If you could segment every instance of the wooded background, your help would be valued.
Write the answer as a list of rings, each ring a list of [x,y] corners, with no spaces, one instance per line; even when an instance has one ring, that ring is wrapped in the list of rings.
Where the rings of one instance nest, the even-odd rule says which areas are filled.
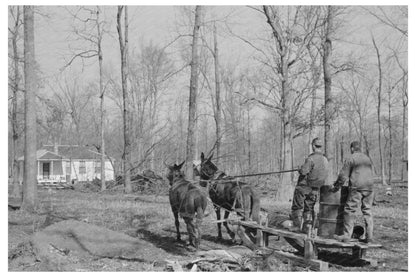
[[[191,160],[198,159],[201,151],[215,153],[213,161],[229,175],[282,170],[300,166],[310,151],[310,142],[316,135],[324,139],[326,153],[332,164],[332,180],[339,170],[353,140],[359,140],[374,164],[375,175],[386,185],[394,179],[407,179],[406,163],[408,147],[407,132],[408,78],[408,10],[406,6],[186,6],[102,6],[34,7],[34,38],[35,56],[32,69],[24,67],[31,61],[25,58],[23,7],[9,6],[9,130],[9,176],[16,182],[16,159],[25,153],[25,85],[26,69],[34,73],[35,116],[31,117],[36,128],[35,144],[37,149],[46,144],[81,145],[95,145],[100,152],[116,158],[116,174],[125,176],[127,191],[132,191],[128,176],[149,168],[164,177],[167,165],[187,160],[187,177],[192,178]],[[279,198],[284,199],[292,194],[295,174],[284,174],[274,178]]]

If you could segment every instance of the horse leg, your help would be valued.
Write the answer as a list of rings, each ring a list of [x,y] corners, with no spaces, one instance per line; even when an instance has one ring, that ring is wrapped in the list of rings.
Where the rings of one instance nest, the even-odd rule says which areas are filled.
[[[204,210],[200,205],[197,209],[197,215],[195,219],[195,231],[196,239],[195,244],[196,249],[198,249],[200,244],[201,236],[201,231],[200,227],[202,223],[203,218]]]
[[[242,205],[244,212],[244,219],[245,221],[249,221],[250,219],[251,204],[251,200],[250,195],[246,194],[245,193],[242,197],[243,201]]]
[[[222,240],[221,223],[222,222],[218,222],[217,224],[218,234],[217,238],[218,240]],[[217,218],[217,221],[220,221],[221,219],[221,211],[219,207],[216,207],[215,210]]]
[[[179,221],[178,212],[174,212],[175,224],[177,235],[177,241],[181,241],[180,230],[180,225]]]
[[[187,230],[189,238],[189,245],[191,245],[195,247],[196,249],[196,242],[195,244],[196,237],[195,232],[195,228],[193,220],[193,218],[184,217],[186,218],[184,218],[187,228]]]
[[[226,221],[230,213],[230,212],[226,210],[224,214],[224,220],[225,220],[223,224],[231,238],[231,239],[234,244],[236,240],[235,239],[235,234],[229,227],[227,221]]]
[[[250,214],[252,209],[251,202],[251,198],[250,194],[246,193],[242,195],[243,219],[244,221],[248,221],[252,218],[250,218]],[[251,228],[245,228],[245,231],[244,231],[252,241],[256,238],[255,237],[256,230]]]

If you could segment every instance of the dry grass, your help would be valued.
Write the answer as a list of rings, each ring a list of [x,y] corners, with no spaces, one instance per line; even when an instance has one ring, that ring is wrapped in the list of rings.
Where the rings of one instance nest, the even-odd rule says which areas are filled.
[[[181,260],[190,258],[194,255],[182,244],[175,242],[175,233],[174,222],[167,195],[144,195],[132,194],[126,195],[121,192],[85,193],[79,191],[61,190],[49,192],[45,190],[39,190],[40,206],[36,215],[26,213],[22,211],[9,211],[9,253],[20,243],[28,239],[30,235],[34,232],[43,228],[48,224],[67,218],[73,218],[141,238],[153,244],[158,249],[163,251],[156,251],[152,257],[152,262],[138,262],[102,259],[83,264],[72,270],[81,271],[147,271],[162,270],[163,266],[158,261],[170,258]],[[368,256],[379,260],[380,267],[365,270],[392,271],[407,270],[408,229],[407,224],[408,213],[407,206],[407,187],[393,187],[393,197],[387,197],[379,190],[377,197],[377,204],[374,208],[375,228],[375,238],[384,245],[383,249],[369,251]],[[218,243],[215,239],[217,234],[216,225],[212,223],[216,218],[210,204],[208,208],[209,216],[205,218],[202,227],[203,237],[201,245],[202,250],[215,249],[227,249],[230,245],[227,233],[223,230],[224,241]],[[290,203],[279,203],[273,198],[274,194],[262,193],[261,206],[270,211],[278,211],[288,214],[290,210]],[[9,259],[9,270],[41,270],[33,266],[22,264],[13,264]],[[181,220],[181,232],[184,240],[188,239],[185,224]],[[286,251],[292,249],[283,242],[279,241]],[[364,270],[361,268],[342,268],[343,271],[348,270]],[[279,270],[289,270],[287,266]]]

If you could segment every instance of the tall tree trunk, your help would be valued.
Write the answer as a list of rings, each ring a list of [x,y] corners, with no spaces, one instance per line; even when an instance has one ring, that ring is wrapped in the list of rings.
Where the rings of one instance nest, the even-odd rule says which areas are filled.
[[[252,171],[252,155],[251,134],[251,123],[250,110],[250,106],[251,105],[247,104],[247,139],[248,157],[248,172],[251,173]]]
[[[381,98],[382,84],[382,72],[380,56],[379,50],[376,43],[374,39],[374,37],[372,37],[373,46],[374,46],[376,53],[377,57],[379,77],[378,80],[378,98],[377,109],[378,131],[378,137],[379,151],[380,159],[381,177],[382,185],[387,185],[386,182],[385,177],[384,158],[382,142],[382,136],[381,115],[381,107],[382,101],[381,103],[382,97]]]
[[[157,105],[157,100],[156,89],[153,95],[152,104],[151,120],[152,124],[152,131],[151,146],[153,146],[155,144],[156,140],[154,129],[157,123],[156,113]],[[155,171],[156,169],[156,149],[153,149],[151,153],[150,167],[152,171]]]
[[[17,155],[17,146],[19,137],[18,132],[17,111],[18,95],[20,78],[19,71],[19,62],[17,42],[19,32],[20,12],[20,8],[18,5],[16,8],[16,19],[13,32],[12,41],[13,56],[14,76],[12,90],[13,90],[12,109],[12,147],[11,151],[12,159],[11,173],[13,186],[12,197],[17,198],[21,198],[21,188],[19,182],[19,175]]]
[[[282,119],[281,121],[282,116],[282,114],[279,119],[280,119],[279,123],[279,138],[280,138],[279,142],[278,160],[279,164],[278,164],[280,172],[281,171],[285,168],[283,167],[284,145],[284,132],[283,134],[284,127],[283,129],[284,123]],[[283,174],[279,174],[279,183],[281,183],[283,176]]]
[[[363,123],[363,119],[361,115],[361,112],[358,112],[359,118],[359,137],[360,145],[363,146],[363,138],[364,132]]]
[[[276,49],[278,53],[280,63],[278,64],[280,73],[281,83],[281,109],[282,131],[283,138],[282,143],[282,164],[281,168],[285,170],[292,168],[292,109],[291,105],[293,102],[293,96],[289,89],[289,80],[288,43],[285,32],[282,28],[280,24],[277,24],[278,19],[276,13],[275,14],[270,6],[262,6],[267,19],[267,23],[271,26],[277,45]],[[277,191],[277,198],[281,201],[287,201],[290,197],[292,193],[292,174],[284,173],[286,174],[282,174],[281,186]]]
[[[286,55],[282,55],[281,58],[282,80],[281,88],[282,92],[283,128],[283,137],[282,170],[289,170],[292,166],[292,141],[291,143],[292,135],[292,123],[290,102],[290,92],[288,86],[288,64]],[[283,186],[279,194],[278,199],[283,201],[287,200],[290,196],[292,181],[292,174],[284,173],[282,176],[282,182],[281,180]]]
[[[316,100],[316,89],[313,89],[312,94],[311,106],[310,119],[310,130],[308,138],[308,143],[307,152],[309,153],[310,146],[312,141],[315,136],[315,118]]]
[[[391,115],[391,95],[392,91],[390,90],[389,89],[388,98],[388,102],[389,100],[388,107],[388,119],[389,137],[389,152],[388,171],[388,184],[391,185],[392,177],[392,134]]]
[[[101,123],[100,121],[101,141],[101,148],[100,146],[101,154],[101,191],[104,191],[106,189],[105,168],[105,134],[104,101],[103,68],[102,63],[103,59],[103,55],[101,46],[102,38],[102,31],[99,22],[100,10],[98,6],[97,8],[97,41],[99,69],[99,78],[100,100],[100,115]]]
[[[406,142],[407,144],[406,133],[407,126],[406,122],[407,104],[407,85],[404,78],[403,79],[403,88],[404,94],[402,102],[403,111],[402,114],[402,154],[401,152],[402,159],[401,164],[402,162],[401,173],[401,181],[405,180],[405,173],[407,170],[407,162],[405,165],[406,153]]]
[[[311,47],[307,46],[308,51],[310,56],[312,60],[312,69],[313,83],[311,100],[310,121],[310,129],[308,137],[308,143],[306,149],[306,155],[308,155],[310,151],[311,143],[314,137],[316,137],[315,126],[315,119],[316,113],[315,115],[316,105],[316,93],[318,86],[320,78],[320,66],[315,64],[318,54],[314,57],[312,52]]]
[[[324,76],[325,108],[325,113],[324,117],[325,125],[325,132],[324,137],[325,151],[324,151],[329,163],[329,174],[328,174],[330,183],[334,178],[334,164],[333,129],[332,129],[334,109],[333,98],[331,89],[332,81],[332,74],[330,65],[332,57],[332,43],[333,21],[333,7],[328,5],[327,9],[326,24],[325,35],[323,45],[323,72]]]
[[[188,179],[193,179],[193,166],[192,162],[194,158],[195,154],[195,136],[196,106],[198,87],[198,73],[199,61],[198,50],[199,30],[201,23],[201,6],[196,6],[195,11],[195,19],[193,32],[192,51],[191,70],[190,85],[189,104],[188,125],[188,129],[186,151],[186,175]]]
[[[215,88],[215,107],[214,111],[215,111],[214,115],[216,127],[216,151],[217,161],[218,167],[221,167],[221,111],[221,106],[220,87],[220,83],[219,60],[219,54],[217,40],[217,30],[215,22],[214,25],[214,54]]]
[[[37,164],[36,149],[37,145],[36,134],[36,99],[35,95],[37,90],[35,56],[34,33],[34,6],[24,6],[24,64],[25,86],[25,140],[24,163],[23,203],[22,204],[22,208],[29,211],[33,211],[37,204]]]
[[[128,6],[118,6],[117,21],[117,28],[119,36],[119,40],[121,56],[121,69],[122,83],[123,105],[123,128],[124,140],[123,163],[124,176],[125,188],[125,193],[132,193],[131,178],[131,154],[130,131],[130,124],[131,126],[129,99],[128,95],[127,78],[127,66],[128,44]],[[121,16],[124,8],[124,40],[123,38],[123,34],[121,22]]]

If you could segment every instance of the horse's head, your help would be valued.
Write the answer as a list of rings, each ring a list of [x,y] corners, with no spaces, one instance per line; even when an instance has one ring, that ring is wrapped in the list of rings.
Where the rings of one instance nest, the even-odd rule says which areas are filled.
[[[178,165],[174,164],[173,166],[167,166],[168,168],[167,178],[169,181],[169,185],[170,183],[171,187],[176,179],[184,177],[184,173],[181,169],[185,161]]]
[[[202,179],[207,180],[212,178],[217,171],[218,169],[217,167],[211,160],[213,156],[213,154],[211,154],[211,156],[206,159],[203,152],[201,152],[201,161],[199,167],[199,174]]]

